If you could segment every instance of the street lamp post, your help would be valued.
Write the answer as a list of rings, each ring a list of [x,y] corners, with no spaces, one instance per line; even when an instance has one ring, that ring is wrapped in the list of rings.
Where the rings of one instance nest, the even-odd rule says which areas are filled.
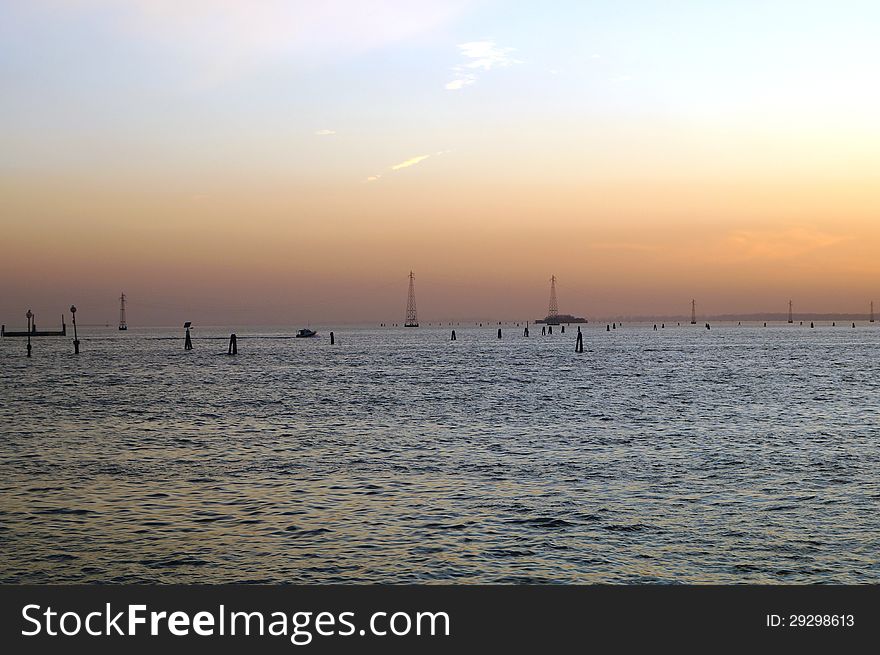
[[[32,355],[31,332],[31,324],[33,316],[34,316],[30,308],[26,314],[28,323],[27,330],[28,335],[27,350],[27,356],[29,359]]]
[[[74,332],[74,342],[75,354],[79,354],[79,347],[80,343],[78,340],[77,335],[76,322],[75,315],[77,310],[75,306],[71,305],[70,309],[72,316],[72,320]]]

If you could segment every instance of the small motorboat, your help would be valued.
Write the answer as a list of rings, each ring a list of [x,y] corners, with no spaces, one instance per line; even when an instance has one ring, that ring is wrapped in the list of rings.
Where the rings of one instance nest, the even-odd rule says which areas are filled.
[[[310,329],[299,329],[295,336],[298,338],[302,338],[313,337],[317,335],[317,332]]]

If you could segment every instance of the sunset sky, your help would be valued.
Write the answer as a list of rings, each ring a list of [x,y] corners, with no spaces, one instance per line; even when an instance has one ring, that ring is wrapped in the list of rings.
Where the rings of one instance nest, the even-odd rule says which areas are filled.
[[[790,297],[799,311],[865,313],[872,299],[880,309],[880,5],[875,1],[704,1],[506,2],[451,0],[226,0],[32,0],[0,4],[0,323],[23,326],[28,307],[48,321],[74,302],[84,323],[115,320],[119,292],[128,294],[130,325],[330,322],[403,321],[408,271],[415,270],[421,320],[464,318],[521,319],[544,316],[551,273],[559,278],[560,311],[592,316],[686,314],[693,296],[704,313],[785,312]]]

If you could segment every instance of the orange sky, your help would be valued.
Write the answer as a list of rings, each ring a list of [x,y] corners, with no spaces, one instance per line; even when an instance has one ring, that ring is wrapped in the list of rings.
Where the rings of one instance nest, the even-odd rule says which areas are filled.
[[[2,113],[0,307],[3,322],[15,326],[28,308],[51,317],[76,302],[84,322],[114,321],[119,291],[128,294],[130,324],[400,321],[405,307],[407,272],[415,270],[421,320],[535,318],[545,314],[550,274],[559,278],[560,311],[592,316],[685,314],[693,296],[704,313],[783,312],[792,297],[799,312],[866,312],[870,299],[880,303],[880,131],[876,118],[880,102],[854,62],[843,74],[791,56],[789,49],[812,53],[799,38],[731,66],[738,37],[722,34],[718,50],[703,41],[667,42],[669,67],[661,67],[647,50],[663,27],[649,21],[629,27],[641,41],[609,40],[604,34],[623,29],[614,15],[593,16],[594,43],[566,42],[566,17],[540,14],[548,33],[526,35],[524,15],[499,15],[493,2],[405,16],[407,28],[341,53],[337,41],[280,50],[264,46],[279,36],[253,26],[254,39],[235,43],[243,54],[208,70],[200,57],[228,46],[221,36],[192,52],[189,25],[219,18],[196,2],[177,33],[159,39],[95,1],[64,6],[68,20],[33,9],[4,9],[8,23],[48,50],[39,56],[22,50],[0,74],[8,92]],[[854,27],[850,45],[862,58],[873,45]],[[765,27],[767,37],[788,38],[781,21]],[[688,63],[696,53],[724,72],[713,75],[707,62]],[[820,32],[826,16],[802,26]],[[81,59],[75,72],[64,61],[74,54]]]

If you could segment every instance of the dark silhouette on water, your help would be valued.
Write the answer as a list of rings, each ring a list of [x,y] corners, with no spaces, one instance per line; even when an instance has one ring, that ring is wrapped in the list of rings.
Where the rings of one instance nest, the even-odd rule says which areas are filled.
[[[123,291],[120,297],[120,316],[119,321],[118,330],[123,331],[127,331],[127,326],[125,309],[125,305],[126,297]]]
[[[333,331],[331,331],[330,334],[330,344],[333,345],[335,344],[335,336]]]
[[[72,316],[72,321],[74,333],[74,342],[73,340],[75,354],[79,354],[79,349],[80,343],[77,336],[76,319],[76,314],[77,308],[73,305],[71,305],[70,309]]]
[[[498,328],[497,334],[497,338],[500,339],[502,338],[502,332],[501,328]]]
[[[558,305],[556,291],[556,278],[554,274],[550,281],[551,283],[550,296],[547,315],[542,319],[537,319],[535,323],[544,323],[548,325],[559,325],[563,323],[585,323],[588,321],[583,317],[575,316],[568,314],[560,314],[558,310]],[[564,334],[564,326],[562,331]]]
[[[550,297],[547,316],[544,320],[550,325],[559,324],[558,313],[558,307],[556,291],[556,280],[555,275],[551,275],[551,282]]]
[[[583,336],[579,326],[578,328],[576,343],[576,353],[583,353]]]
[[[237,355],[237,339],[236,334],[232,333],[230,337],[227,355]]]
[[[190,332],[190,329],[192,324],[189,320],[184,324],[185,330],[185,350],[192,350],[193,348]]]
[[[414,289],[414,275],[412,271],[410,271],[409,278],[409,284],[408,297],[405,322],[404,327],[419,327],[417,316],[416,303]]]
[[[456,333],[457,332],[453,329],[451,333],[451,341],[453,341],[457,340]]]
[[[0,326],[0,336],[9,337],[26,337],[30,338],[32,336],[36,337],[45,336],[66,336],[66,325],[64,319],[64,315],[61,316],[61,330],[55,331],[38,331],[35,322],[35,314],[29,310],[30,316],[28,323],[28,328],[24,331],[7,331],[4,325]]]

